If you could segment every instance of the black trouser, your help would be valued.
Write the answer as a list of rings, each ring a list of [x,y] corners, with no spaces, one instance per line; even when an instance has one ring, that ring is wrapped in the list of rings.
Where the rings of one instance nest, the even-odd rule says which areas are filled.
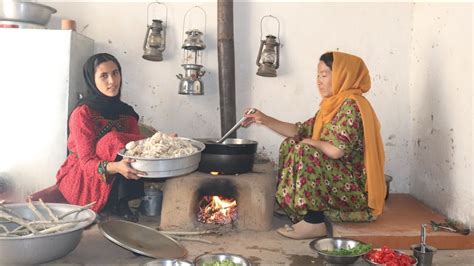
[[[143,179],[135,180],[131,180],[127,179],[120,174],[116,174],[109,197],[107,203],[108,206],[113,206],[117,204],[122,201],[126,201],[127,202],[133,199],[141,198],[144,194],[144,183]]]
[[[304,221],[314,224],[321,223],[325,222],[324,221],[324,212],[320,211],[318,211],[308,210],[307,214],[304,217]]]

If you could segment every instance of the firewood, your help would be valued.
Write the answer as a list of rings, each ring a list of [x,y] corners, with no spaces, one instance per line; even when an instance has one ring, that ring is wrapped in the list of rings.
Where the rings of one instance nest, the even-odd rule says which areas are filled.
[[[80,208],[76,210],[71,211],[61,215],[61,216],[58,217],[58,219],[61,219],[71,214],[78,213],[87,209],[89,209],[96,203],[95,201],[90,203],[86,205],[85,205]]]
[[[34,234],[38,233],[37,232],[37,230],[28,224],[28,221],[11,213],[12,212],[8,212],[3,208],[1,208],[0,211],[0,218],[3,218],[7,220],[8,221],[22,225],[32,232]]]
[[[41,234],[42,235],[62,231],[74,227],[79,223],[90,220],[86,218],[82,219],[60,220],[69,215],[80,212],[90,208],[95,202],[86,205],[76,210],[71,211],[57,217],[49,207],[40,199],[39,201],[42,207],[46,209],[51,219],[47,220],[39,211],[29,198],[27,207],[41,220],[32,220],[26,219],[17,214],[3,205],[2,206],[3,201],[0,202],[0,221],[5,220],[17,224],[19,226],[10,231],[5,226],[0,224],[0,228],[5,232],[0,233],[0,236],[24,236]]]
[[[59,221],[58,217],[54,214],[50,208],[43,202],[41,198],[40,197],[39,201],[42,206],[42,207],[46,209],[49,215],[53,220],[54,221]]]
[[[182,231],[161,231],[159,230],[160,233],[163,233],[169,235],[197,235],[214,234],[218,234],[221,233],[217,230],[213,230],[197,231],[190,232]]]
[[[217,243],[203,239],[197,238],[181,237],[172,235],[168,235],[172,238],[178,241],[191,241],[200,242],[208,244],[212,244],[214,245]]]
[[[32,202],[30,197],[28,197],[28,206],[33,212],[40,220],[46,220],[46,219],[37,209]]]

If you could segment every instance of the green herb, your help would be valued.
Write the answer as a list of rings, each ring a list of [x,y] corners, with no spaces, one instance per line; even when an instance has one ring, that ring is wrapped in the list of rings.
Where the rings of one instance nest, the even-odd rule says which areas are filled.
[[[222,261],[216,261],[212,262],[204,263],[204,266],[237,266],[242,265],[233,262],[230,260],[226,259]]]
[[[340,248],[332,250],[323,250],[322,252],[329,255],[346,256],[353,256],[362,254],[367,252],[372,249],[370,244],[364,244],[358,243],[355,247],[351,248]]]

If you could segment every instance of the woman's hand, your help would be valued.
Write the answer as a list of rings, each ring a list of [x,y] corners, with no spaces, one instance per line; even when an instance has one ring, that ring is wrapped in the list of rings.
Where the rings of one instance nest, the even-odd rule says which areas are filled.
[[[254,108],[252,108],[256,111],[252,113],[248,113],[251,108],[249,108],[245,110],[244,116],[248,118],[241,124],[243,127],[247,127],[254,123],[261,124],[265,124],[265,121],[268,120],[268,116],[266,115],[262,112]]]
[[[305,138],[299,141],[301,142],[298,143],[302,143],[316,147],[315,142],[313,139],[309,138]]]
[[[141,178],[141,177],[137,175],[147,175],[147,173],[142,171],[137,170],[133,168],[132,168],[130,164],[136,160],[129,158],[124,158],[120,161],[116,162],[110,162],[107,166],[107,173],[112,174],[119,173],[122,175],[127,179],[137,180]]]
[[[248,113],[250,108],[245,111],[244,115],[247,119],[242,122],[240,126],[247,127],[254,123],[260,124],[265,126],[270,129],[286,137],[294,136],[298,132],[295,124],[284,122],[276,119],[270,116],[268,116],[262,112],[254,108],[251,109],[256,110],[252,113]]]
[[[334,146],[328,142],[319,140],[314,140],[310,138],[305,138],[298,143],[302,143],[313,146],[314,147],[318,150],[322,152],[327,156],[332,159],[339,159],[344,156],[344,151]]]

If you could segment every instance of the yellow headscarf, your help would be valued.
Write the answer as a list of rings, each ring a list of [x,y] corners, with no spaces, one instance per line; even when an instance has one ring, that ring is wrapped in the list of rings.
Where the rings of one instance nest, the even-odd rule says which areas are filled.
[[[366,92],[370,89],[371,83],[368,70],[362,59],[356,56],[339,52],[332,52],[334,59],[332,67],[332,87],[333,95],[322,100],[320,104],[320,109],[314,125],[312,139],[319,140],[323,125],[330,122],[339,110],[343,102],[348,98],[355,100],[360,110],[362,118],[364,134],[364,160],[367,176],[366,186],[365,188],[368,193],[368,206],[372,209],[375,216],[381,215],[384,206],[386,190],[384,174],[384,150],[380,132],[380,125],[376,115],[369,102],[362,94]]]

